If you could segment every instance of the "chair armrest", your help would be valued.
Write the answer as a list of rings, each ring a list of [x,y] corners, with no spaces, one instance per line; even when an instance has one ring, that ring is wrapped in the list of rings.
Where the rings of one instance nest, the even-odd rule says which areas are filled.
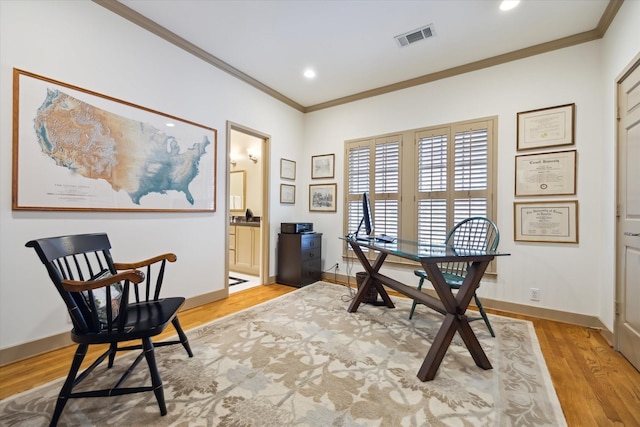
[[[114,267],[118,270],[124,270],[141,268],[163,260],[166,260],[170,262],[174,262],[178,259],[176,255],[172,253],[167,253],[152,258],[137,262],[129,263],[114,263]]]
[[[121,272],[114,275],[97,280],[82,281],[72,280],[62,280],[61,283],[64,289],[69,292],[77,292],[91,290],[111,285],[123,280],[127,280],[136,284],[141,282],[144,280],[145,276],[143,272],[135,270],[129,270],[127,271]]]

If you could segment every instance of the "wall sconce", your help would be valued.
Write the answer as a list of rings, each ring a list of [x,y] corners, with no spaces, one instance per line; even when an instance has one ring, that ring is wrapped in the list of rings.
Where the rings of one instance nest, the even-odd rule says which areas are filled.
[[[250,154],[249,152],[248,157],[253,163],[257,163],[258,159],[259,158],[255,155],[251,153]]]

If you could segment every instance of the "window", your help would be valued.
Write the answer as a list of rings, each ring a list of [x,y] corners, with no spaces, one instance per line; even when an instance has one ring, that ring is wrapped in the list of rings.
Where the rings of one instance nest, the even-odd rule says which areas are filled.
[[[362,209],[362,194],[366,192],[369,196],[373,215],[372,221],[375,234],[385,234],[397,237],[399,232],[400,188],[400,138],[396,136],[353,143],[346,155],[348,188],[347,201],[347,233],[354,233],[357,229],[363,214]]]
[[[440,244],[445,240],[447,232],[458,222],[470,216],[485,216],[495,221],[495,186],[493,158],[497,117],[488,118],[427,128],[410,130],[396,134],[345,142],[345,148],[347,201],[345,215],[345,234],[355,232],[362,216],[361,198],[363,192],[367,192],[371,199],[374,221],[374,233]],[[414,144],[402,144],[409,140]]]
[[[480,216],[492,218],[490,178],[489,132],[488,121],[465,125],[453,126],[433,131],[416,132],[417,161],[416,165],[418,178],[415,197],[417,201],[417,240],[440,243],[445,240],[447,232],[459,221],[472,216]]]

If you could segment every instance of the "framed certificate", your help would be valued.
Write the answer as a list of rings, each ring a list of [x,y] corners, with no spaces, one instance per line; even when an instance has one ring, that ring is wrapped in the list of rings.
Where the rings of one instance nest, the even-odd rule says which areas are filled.
[[[517,114],[517,150],[524,150],[548,147],[571,145],[574,143],[574,126],[575,104],[568,104],[559,106],[521,112]]]
[[[515,156],[515,196],[523,196],[576,195],[576,162],[577,150],[554,152]]]
[[[578,243],[578,201],[550,201],[546,202],[514,202],[514,241],[541,242],[570,243]]]

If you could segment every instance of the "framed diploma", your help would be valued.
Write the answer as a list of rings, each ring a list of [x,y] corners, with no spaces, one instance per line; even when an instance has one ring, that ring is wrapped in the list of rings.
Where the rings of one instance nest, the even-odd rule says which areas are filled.
[[[517,151],[548,147],[552,147],[570,145],[574,144],[574,126],[575,104],[568,104],[559,106],[521,112],[517,114]]]
[[[554,152],[515,156],[515,196],[566,195],[576,195],[576,162],[577,150]]]
[[[514,241],[541,242],[568,243],[578,243],[578,201],[550,201],[546,202],[514,202]]]

